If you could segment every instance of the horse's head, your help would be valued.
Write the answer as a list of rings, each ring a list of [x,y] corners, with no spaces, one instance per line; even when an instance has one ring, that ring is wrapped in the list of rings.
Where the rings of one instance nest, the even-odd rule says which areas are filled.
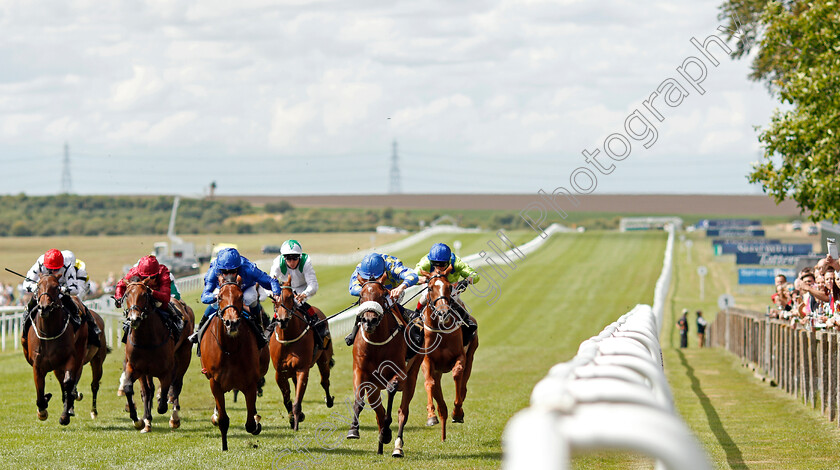
[[[448,321],[447,318],[451,309],[452,284],[448,280],[447,276],[452,272],[453,267],[450,265],[445,268],[435,267],[432,273],[421,273],[426,277],[428,284],[428,297],[427,307],[431,312],[433,317],[440,317],[444,322]]]
[[[287,328],[292,317],[295,306],[295,300],[294,293],[291,286],[291,276],[289,276],[287,280],[281,285],[281,293],[279,297],[273,297],[274,311],[276,318],[278,319],[280,328],[283,329]]]
[[[361,309],[359,315],[363,327],[366,332],[373,332],[382,320],[385,309],[385,300],[388,294],[388,290],[383,286],[388,273],[384,273],[379,279],[373,280],[366,280],[359,278],[362,285],[360,293],[360,299]]]
[[[231,336],[236,336],[241,322],[241,313],[244,307],[243,294],[241,286],[241,277],[235,271],[227,272],[222,271],[219,275],[219,291],[218,296],[219,314],[227,333]]]
[[[152,289],[150,288],[151,278],[141,279],[135,275],[129,281],[122,301],[124,306],[124,315],[129,322],[132,328],[136,328],[141,322],[147,318],[152,309],[153,302]]]
[[[57,274],[53,274],[40,277],[37,284],[37,288],[35,293],[36,297],[36,307],[40,316],[45,319],[49,317],[53,310],[61,309],[61,305],[59,299],[59,289],[60,291],[59,277]]]

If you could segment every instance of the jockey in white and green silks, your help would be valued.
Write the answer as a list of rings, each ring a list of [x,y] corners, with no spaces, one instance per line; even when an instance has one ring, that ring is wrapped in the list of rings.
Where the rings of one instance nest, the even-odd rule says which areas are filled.
[[[303,252],[301,244],[295,239],[285,240],[281,246],[281,254],[275,258],[268,273],[272,277],[276,279],[282,286],[291,276],[291,286],[295,296],[295,301],[301,312],[305,313],[306,320],[313,326],[317,336],[315,343],[321,348],[326,349],[329,343],[330,335],[327,321],[318,322],[317,311],[306,301],[318,292],[318,284],[314,268],[309,256]]]

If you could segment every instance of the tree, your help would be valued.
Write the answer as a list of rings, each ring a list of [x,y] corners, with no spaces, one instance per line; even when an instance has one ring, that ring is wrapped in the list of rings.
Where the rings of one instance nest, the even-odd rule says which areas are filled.
[[[769,126],[760,132],[759,139],[764,148],[764,155],[748,176],[750,182],[757,183],[778,203],[791,198],[814,221],[825,219],[840,221],[840,72],[840,6],[835,0],[787,0],[783,2],[762,0],[728,0],[721,8],[721,16],[730,17],[730,38],[740,38],[734,56],[745,57],[757,46],[750,79],[764,82],[770,91],[785,107],[774,112]],[[756,45],[752,41],[761,38]]]

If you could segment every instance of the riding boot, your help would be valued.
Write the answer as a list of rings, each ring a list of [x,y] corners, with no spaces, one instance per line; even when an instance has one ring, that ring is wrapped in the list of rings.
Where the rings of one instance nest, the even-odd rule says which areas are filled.
[[[61,301],[63,305],[68,312],[71,319],[74,325],[74,332],[81,326],[82,320],[78,307],[70,295],[61,295]]]
[[[468,345],[472,340],[477,330],[477,325],[467,312],[462,309],[456,302],[456,307],[454,309],[458,314],[460,318],[463,322],[462,331],[464,343],[464,346]]]
[[[86,317],[85,319],[88,323],[89,327],[88,328],[89,333],[88,336],[88,343],[93,346],[101,347],[100,335],[102,333],[95,321],[90,311],[85,308]]]
[[[351,332],[345,339],[347,346],[352,346],[355,340],[356,334],[358,333],[359,327],[359,323],[357,320],[354,324]]]
[[[321,349],[325,350],[329,347],[331,340],[330,331],[329,333],[328,322],[324,321],[316,325],[315,329],[317,333],[321,339]]]
[[[194,344],[198,344],[205,325],[211,316],[212,316],[211,305],[202,317],[197,328],[195,332],[188,337],[188,340]]]
[[[127,339],[130,329],[130,322],[126,320],[125,322],[124,320],[122,325],[123,335],[121,341],[124,345],[125,344],[127,343]]]

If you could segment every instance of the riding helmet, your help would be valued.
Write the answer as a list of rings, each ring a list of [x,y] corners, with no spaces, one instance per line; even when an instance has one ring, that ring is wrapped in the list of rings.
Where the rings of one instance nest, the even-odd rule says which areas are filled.
[[[160,267],[159,263],[155,256],[146,256],[139,261],[138,266],[139,275],[145,277],[152,276],[158,274]]]
[[[238,251],[233,248],[225,248],[219,251],[216,262],[217,264],[217,268],[223,270],[231,270],[239,268],[242,263],[241,257]]]
[[[297,240],[292,239],[284,241],[281,247],[281,255],[302,255],[302,248],[300,244]]]
[[[59,250],[55,249],[51,249],[45,253],[44,258],[44,267],[48,269],[61,269],[64,265],[64,258],[62,254]]]
[[[444,262],[448,263],[451,262],[451,250],[446,244],[440,243],[435,243],[431,248],[429,254],[429,260],[433,262]]]
[[[372,279],[379,278],[385,271],[386,264],[381,254],[371,253],[364,257],[360,264],[358,274],[365,279]]]

